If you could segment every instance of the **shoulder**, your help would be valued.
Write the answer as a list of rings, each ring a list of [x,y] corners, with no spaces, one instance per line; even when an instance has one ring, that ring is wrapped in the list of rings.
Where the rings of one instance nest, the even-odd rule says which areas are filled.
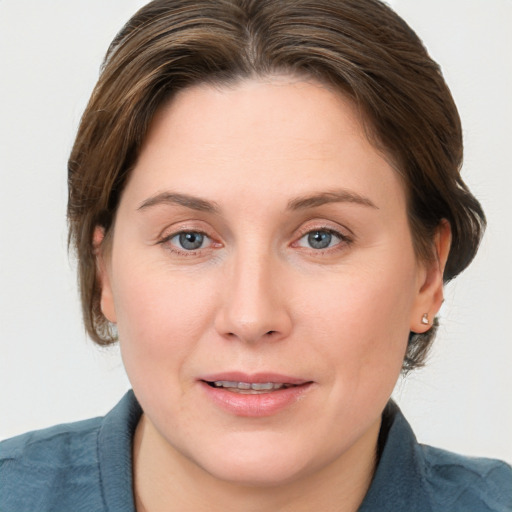
[[[96,434],[101,422],[101,418],[94,418],[78,422],[63,424],[44,429],[34,431],[23,434],[0,442],[0,462],[3,464],[10,461],[21,460],[45,464],[51,458],[52,462],[63,457],[68,453],[75,448],[76,443],[81,443]]]
[[[57,426],[28,433],[0,442],[0,479],[2,483],[2,491],[0,500],[1,510],[48,510],[60,506],[64,495],[71,489],[76,493],[91,496],[91,489],[99,488],[98,481],[99,477],[98,466],[97,440],[102,418],[96,418]],[[91,506],[91,500],[86,500],[87,504]]]
[[[359,512],[399,512],[512,512],[512,468],[504,462],[491,459],[466,457],[443,450],[419,444],[409,424],[395,403],[390,401],[383,413],[379,443],[380,455],[373,481]]]
[[[132,439],[142,411],[132,391],[128,391],[116,406],[105,416],[31,432],[0,442],[0,512],[35,511],[39,512],[58,511],[84,512],[110,510],[134,511],[132,487]]]
[[[504,462],[498,460],[486,458],[467,457],[428,446],[420,445],[425,467],[425,477],[432,499],[439,509],[457,511],[499,512],[512,511],[512,468]]]

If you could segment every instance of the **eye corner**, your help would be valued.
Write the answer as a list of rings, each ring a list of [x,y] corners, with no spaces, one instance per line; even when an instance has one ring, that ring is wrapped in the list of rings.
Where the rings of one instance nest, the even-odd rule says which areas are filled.
[[[196,228],[180,227],[172,230],[168,230],[161,235],[155,244],[162,246],[172,254],[179,257],[206,256],[210,250],[217,249],[224,245],[204,230]]]
[[[315,255],[321,255],[346,249],[349,246],[353,243],[354,237],[344,233],[340,230],[329,226],[308,226],[300,230],[291,247],[307,251]]]

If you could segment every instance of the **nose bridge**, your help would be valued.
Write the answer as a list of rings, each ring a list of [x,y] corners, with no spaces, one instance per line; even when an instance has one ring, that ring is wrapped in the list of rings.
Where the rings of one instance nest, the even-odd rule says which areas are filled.
[[[226,277],[224,299],[217,321],[217,328],[220,334],[238,338],[243,341],[254,342],[264,338],[276,339],[287,335],[291,327],[291,321],[284,298],[280,281],[280,267],[278,259],[270,250],[264,248],[261,244],[253,243],[240,248],[233,254],[229,272]]]

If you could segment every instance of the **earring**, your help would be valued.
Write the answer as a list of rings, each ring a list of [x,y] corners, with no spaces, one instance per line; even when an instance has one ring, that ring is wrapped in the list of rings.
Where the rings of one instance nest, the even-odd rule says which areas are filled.
[[[429,325],[430,323],[428,317],[428,313],[425,313],[422,318],[421,321],[421,323],[425,325]]]

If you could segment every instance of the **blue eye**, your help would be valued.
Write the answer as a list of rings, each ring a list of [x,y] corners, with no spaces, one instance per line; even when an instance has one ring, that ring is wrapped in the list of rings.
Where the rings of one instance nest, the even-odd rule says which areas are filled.
[[[202,248],[207,236],[201,233],[197,232],[180,232],[172,237],[170,240],[170,244],[177,245],[181,249],[188,251],[198,250],[198,249]]]
[[[323,249],[329,247],[331,243],[332,239],[332,234],[328,232],[322,231],[316,231],[308,234],[308,242],[311,247],[317,249]]]
[[[335,245],[339,243],[342,239],[342,237],[331,231],[327,230],[315,230],[310,232],[305,235],[298,241],[298,245],[302,247],[306,247],[318,250],[326,249]]]

